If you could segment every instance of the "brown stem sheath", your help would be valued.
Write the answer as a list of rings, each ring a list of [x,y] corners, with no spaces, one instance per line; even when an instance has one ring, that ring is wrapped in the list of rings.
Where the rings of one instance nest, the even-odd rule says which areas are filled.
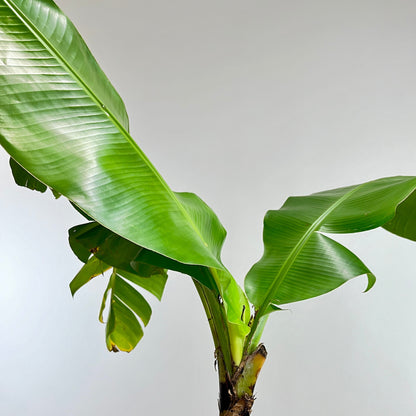
[[[254,352],[248,355],[244,358],[239,366],[235,371],[232,377],[227,376],[225,381],[220,383],[220,393],[219,404],[220,416],[250,416],[254,400],[254,389],[258,376],[267,356],[266,348],[261,343]]]

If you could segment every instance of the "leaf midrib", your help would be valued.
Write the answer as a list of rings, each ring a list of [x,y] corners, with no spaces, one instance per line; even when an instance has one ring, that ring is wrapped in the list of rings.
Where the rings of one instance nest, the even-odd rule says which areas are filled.
[[[5,3],[44,46],[64,67],[68,72],[77,82],[100,109],[100,111],[105,113],[132,147],[140,156],[145,162],[155,176],[160,182],[166,191],[176,204],[182,214],[201,240],[204,246],[209,247],[197,226],[181,203],[160,174],[130,135],[124,127],[114,115],[94,93],[73,68],[68,63],[56,49],[50,43],[40,30],[37,29],[30,19],[26,17],[24,13],[19,7],[9,0],[4,0]],[[85,210],[86,213],[93,217],[91,213]],[[75,204],[77,202],[70,200]]]

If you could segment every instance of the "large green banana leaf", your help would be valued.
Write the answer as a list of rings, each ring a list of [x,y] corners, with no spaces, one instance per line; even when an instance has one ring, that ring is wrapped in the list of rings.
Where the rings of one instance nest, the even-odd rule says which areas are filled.
[[[225,231],[212,210],[193,194],[177,194],[171,190],[129,134],[127,115],[122,101],[100,68],[71,22],[51,0],[0,0],[0,143],[15,161],[41,182],[69,199],[89,216],[121,236],[141,246],[183,263],[201,265],[221,269],[220,251],[225,235]]]
[[[129,134],[127,114],[123,102],[100,68],[71,22],[51,0],[0,0],[0,83],[2,90],[0,97],[0,143],[11,156],[11,166],[17,184],[41,191],[50,186],[56,196],[65,195],[81,213],[103,225],[124,248],[139,250],[149,266],[181,271],[190,275],[223,296],[229,324],[243,339],[248,330],[249,307],[245,295],[221,263],[220,252],[226,233],[213,211],[195,195],[190,193],[176,193],[172,191]],[[78,287],[90,279],[81,274],[72,284]],[[119,247],[115,254],[122,257]],[[112,246],[106,256],[111,255]]]
[[[280,210],[270,211],[266,214],[264,222],[264,255],[251,269],[245,279],[245,286],[247,295],[258,311],[259,316],[267,314],[271,309],[270,305],[286,304],[317,296],[329,292],[355,276],[367,274],[370,288],[374,282],[374,277],[366,266],[350,251],[322,233],[353,233],[372,229],[382,226],[397,234],[416,240],[416,200],[414,192],[416,185],[416,177],[392,177],[377,180],[359,185],[336,189],[307,196],[289,198]]]

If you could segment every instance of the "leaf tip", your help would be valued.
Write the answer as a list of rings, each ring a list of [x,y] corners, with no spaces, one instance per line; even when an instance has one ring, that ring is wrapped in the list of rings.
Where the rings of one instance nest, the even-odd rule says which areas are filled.
[[[62,195],[62,194],[55,190],[56,189],[50,188],[49,188],[53,195],[55,199],[59,199]]]
[[[367,276],[368,280],[368,284],[366,288],[363,293],[365,293],[369,291],[374,285],[376,282],[376,278],[374,274],[372,273],[368,273]]]
[[[116,346],[116,345],[112,343],[111,346],[112,347],[108,349],[110,350],[108,351],[116,353],[120,351]]]
[[[69,285],[69,286],[72,298],[74,298],[75,292],[76,294],[77,289],[73,287],[72,282]]]

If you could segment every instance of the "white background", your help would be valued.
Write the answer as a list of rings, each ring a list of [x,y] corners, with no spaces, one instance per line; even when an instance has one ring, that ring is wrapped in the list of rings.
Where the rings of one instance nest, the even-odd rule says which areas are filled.
[[[72,19],[127,104],[132,134],[175,191],[195,191],[215,210],[229,232],[222,257],[239,282],[262,253],[262,219],[267,209],[277,209],[289,195],[303,194],[398,174],[415,175],[416,91],[416,3],[412,1],[342,1],[156,0],[152,1],[60,0],[59,4]],[[41,195],[13,185],[6,154],[0,152],[0,335],[0,415],[86,416],[97,415],[216,415],[217,381],[213,366],[213,347],[207,323],[190,279],[172,272],[162,303],[154,302],[153,318],[140,345],[130,354],[106,352],[103,327],[96,319],[106,279],[97,278],[72,299],[67,285],[80,266],[66,242],[66,229],[84,220],[63,200],[54,201],[51,195]],[[271,318],[263,339],[270,354],[257,386],[256,416],[283,414],[287,416],[416,415],[416,297],[415,244],[378,230],[342,239],[374,272],[379,279],[371,293],[361,294],[367,282],[362,277],[325,296],[297,304]]]

